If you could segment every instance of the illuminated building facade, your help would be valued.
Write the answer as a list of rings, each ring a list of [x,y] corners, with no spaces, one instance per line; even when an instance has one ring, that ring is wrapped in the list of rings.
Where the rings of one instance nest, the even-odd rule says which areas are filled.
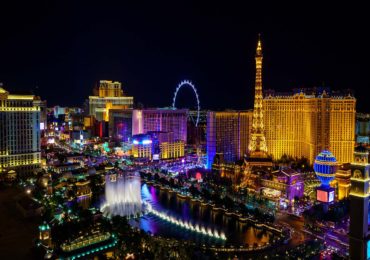
[[[174,136],[172,132],[151,131],[144,134],[134,135],[132,145],[132,155],[136,158],[145,158],[151,160],[159,160],[174,159],[184,157],[185,151],[185,144],[182,140],[174,139]]]
[[[348,198],[349,196],[351,184],[350,181],[351,175],[350,164],[344,164],[340,166],[335,174],[335,180],[330,185],[334,184],[334,188],[335,186],[337,190],[337,196],[338,200],[342,200]]]
[[[188,118],[187,139],[187,144],[198,145],[204,146],[206,145],[207,117],[207,112],[208,111],[204,110],[199,111],[199,118],[198,125],[196,125],[196,119],[198,115],[198,111],[196,110],[191,110],[190,109]]]
[[[84,130],[89,130],[93,129],[96,123],[95,121],[95,117],[93,116],[85,116],[84,119]]]
[[[108,232],[102,232],[99,230],[92,230],[90,234],[78,237],[78,238],[71,241],[67,241],[60,245],[60,249],[57,256],[58,259],[65,259],[92,258],[90,259],[98,258],[98,254],[99,255],[113,256],[111,252],[109,252],[114,250],[118,243],[118,240],[115,234],[112,234]]]
[[[351,94],[331,94],[329,89],[322,89],[301,89],[292,94],[277,94],[272,91],[266,92],[263,102],[264,114],[265,132],[269,153],[276,159],[280,159],[283,154],[294,157],[306,157],[312,165],[314,161],[315,157],[321,150],[330,149],[339,163],[347,163],[352,161],[353,150],[355,145],[355,128],[356,100]]]
[[[349,244],[350,259],[358,259],[360,260],[369,259],[369,238],[370,234],[369,227],[369,208],[370,186],[370,178],[369,174],[370,170],[369,157],[369,153],[365,147],[360,146],[355,149],[353,162],[351,164],[351,180],[350,203],[351,206],[350,215]]]
[[[358,113],[356,115],[356,143],[361,144],[369,145],[370,143],[370,114]]]
[[[80,180],[82,181],[78,181],[75,183],[76,191],[76,196],[79,197],[91,196],[92,194],[90,186],[90,181],[88,180]]]
[[[301,174],[294,170],[290,168],[283,168],[276,171],[271,172],[271,174],[266,174],[259,180],[261,187],[266,188],[270,190],[276,191],[280,191],[280,193],[274,193],[280,195],[276,199],[286,198],[288,204],[292,204],[294,202],[295,198],[299,198],[303,197],[304,193],[304,182]]]
[[[86,142],[90,137],[90,133],[87,131],[80,130],[78,131],[70,131],[69,133],[70,135],[68,139],[76,144],[78,144],[82,145],[86,143]]]
[[[64,164],[50,165],[48,166],[48,170],[57,173],[63,173],[73,171],[81,168],[81,164],[76,162],[77,163],[68,163]]]
[[[20,174],[30,174],[40,167],[41,162],[40,143],[40,99],[33,95],[12,95],[0,86],[0,168],[0,172],[8,170],[13,170]]]
[[[124,110],[122,109],[110,109],[109,112],[109,136],[117,141],[130,142],[132,137],[132,118],[133,110],[129,109]]]
[[[183,141],[179,140],[178,141],[172,142],[164,142],[160,143],[160,158],[163,159],[174,159],[182,157],[184,157],[185,146]]]
[[[151,136],[146,134],[139,134],[133,136],[132,149],[132,154],[134,158],[142,158],[150,160],[152,159],[152,143]]]
[[[222,156],[221,161],[227,163],[232,163],[243,158],[243,157],[248,151],[248,143],[252,121],[253,113],[252,111],[229,111],[215,112],[211,111],[207,113],[207,168],[211,168],[213,163],[215,162],[215,158]]]
[[[187,137],[187,121],[188,109],[164,109],[149,109],[133,110],[132,133],[133,135],[142,134],[152,131],[173,132],[173,140],[180,140],[186,143]]]
[[[68,113],[68,108],[65,107],[55,106],[51,109],[53,110],[53,114],[57,119],[59,116],[60,115],[64,115]]]
[[[47,129],[50,130],[54,130],[58,132],[64,132],[66,133],[71,130],[82,130],[84,125],[84,121],[83,110],[77,107],[65,107],[55,106],[52,108],[48,108],[47,119],[47,124],[48,122]],[[43,114],[43,105],[45,106],[47,105],[41,103],[40,106],[41,113],[40,120],[40,124],[42,124],[44,115]]]
[[[40,241],[44,246],[51,247],[52,243],[51,238],[51,230],[49,225],[45,222],[43,224],[39,226],[39,239]]]
[[[133,97],[125,96],[121,87],[121,82],[114,82],[106,80],[101,80],[97,91],[96,96],[89,96],[89,115],[93,115],[99,121],[109,121],[109,109],[133,109]]]
[[[73,113],[69,113],[68,118],[68,127],[70,131],[79,131],[84,129],[84,115],[81,113],[75,113],[71,112]]]
[[[35,105],[40,107],[40,130],[42,131],[47,129],[47,102],[45,101],[39,100],[35,100]]]
[[[122,97],[123,95],[122,85],[121,83],[116,81],[114,82],[106,80],[101,80],[100,83],[98,90],[98,93],[99,97]]]
[[[160,159],[174,159],[179,158],[184,156],[185,150],[185,145],[184,141],[180,140],[174,138],[174,134],[171,132],[161,132],[155,131],[153,132],[147,132],[151,137],[152,142],[153,146],[152,148],[153,160]]]

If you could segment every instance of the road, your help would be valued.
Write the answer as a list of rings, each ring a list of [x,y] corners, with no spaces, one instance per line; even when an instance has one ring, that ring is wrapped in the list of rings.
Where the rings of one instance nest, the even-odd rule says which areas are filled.
[[[292,217],[287,214],[279,212],[277,212],[275,216],[275,224],[284,226],[290,229],[292,238],[290,241],[290,245],[294,247],[300,244],[304,243],[304,242],[312,237],[304,232],[303,233],[304,226],[304,222],[303,220]]]

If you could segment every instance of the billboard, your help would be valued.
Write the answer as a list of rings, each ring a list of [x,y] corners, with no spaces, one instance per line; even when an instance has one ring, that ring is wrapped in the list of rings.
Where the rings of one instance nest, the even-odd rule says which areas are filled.
[[[333,189],[317,189],[317,201],[328,203],[329,201],[329,203],[334,201],[335,194]]]
[[[317,190],[317,200],[321,202],[328,202],[328,192],[323,190]]]

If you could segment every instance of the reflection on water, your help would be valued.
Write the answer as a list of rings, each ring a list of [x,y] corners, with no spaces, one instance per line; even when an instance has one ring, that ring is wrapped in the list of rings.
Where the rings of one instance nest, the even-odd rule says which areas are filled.
[[[82,207],[82,209],[88,209],[90,207],[91,203],[91,196],[89,195],[85,195],[87,196],[81,196],[77,198],[77,202],[80,207]]]

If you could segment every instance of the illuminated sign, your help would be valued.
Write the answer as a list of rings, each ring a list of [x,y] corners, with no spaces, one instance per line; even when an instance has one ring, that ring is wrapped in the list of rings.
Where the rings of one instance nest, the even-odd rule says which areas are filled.
[[[45,123],[44,122],[40,122],[40,130],[44,130],[45,128]]]
[[[328,192],[323,190],[317,190],[317,200],[321,202],[328,202]]]
[[[334,200],[335,195],[334,190],[328,189],[330,190],[327,190],[317,189],[317,199],[318,201],[327,203],[329,202],[333,202]]]
[[[141,141],[139,141],[135,139],[134,138],[133,143],[134,145],[138,145],[140,144],[145,145],[153,143],[151,142],[153,141],[149,139],[145,139]]]
[[[153,154],[153,160],[159,160],[159,154]]]
[[[142,143],[142,144],[146,145],[144,144],[150,144],[153,142],[150,140],[143,140]]]
[[[329,194],[329,200],[327,201],[331,202],[334,201],[334,191],[330,191]]]

